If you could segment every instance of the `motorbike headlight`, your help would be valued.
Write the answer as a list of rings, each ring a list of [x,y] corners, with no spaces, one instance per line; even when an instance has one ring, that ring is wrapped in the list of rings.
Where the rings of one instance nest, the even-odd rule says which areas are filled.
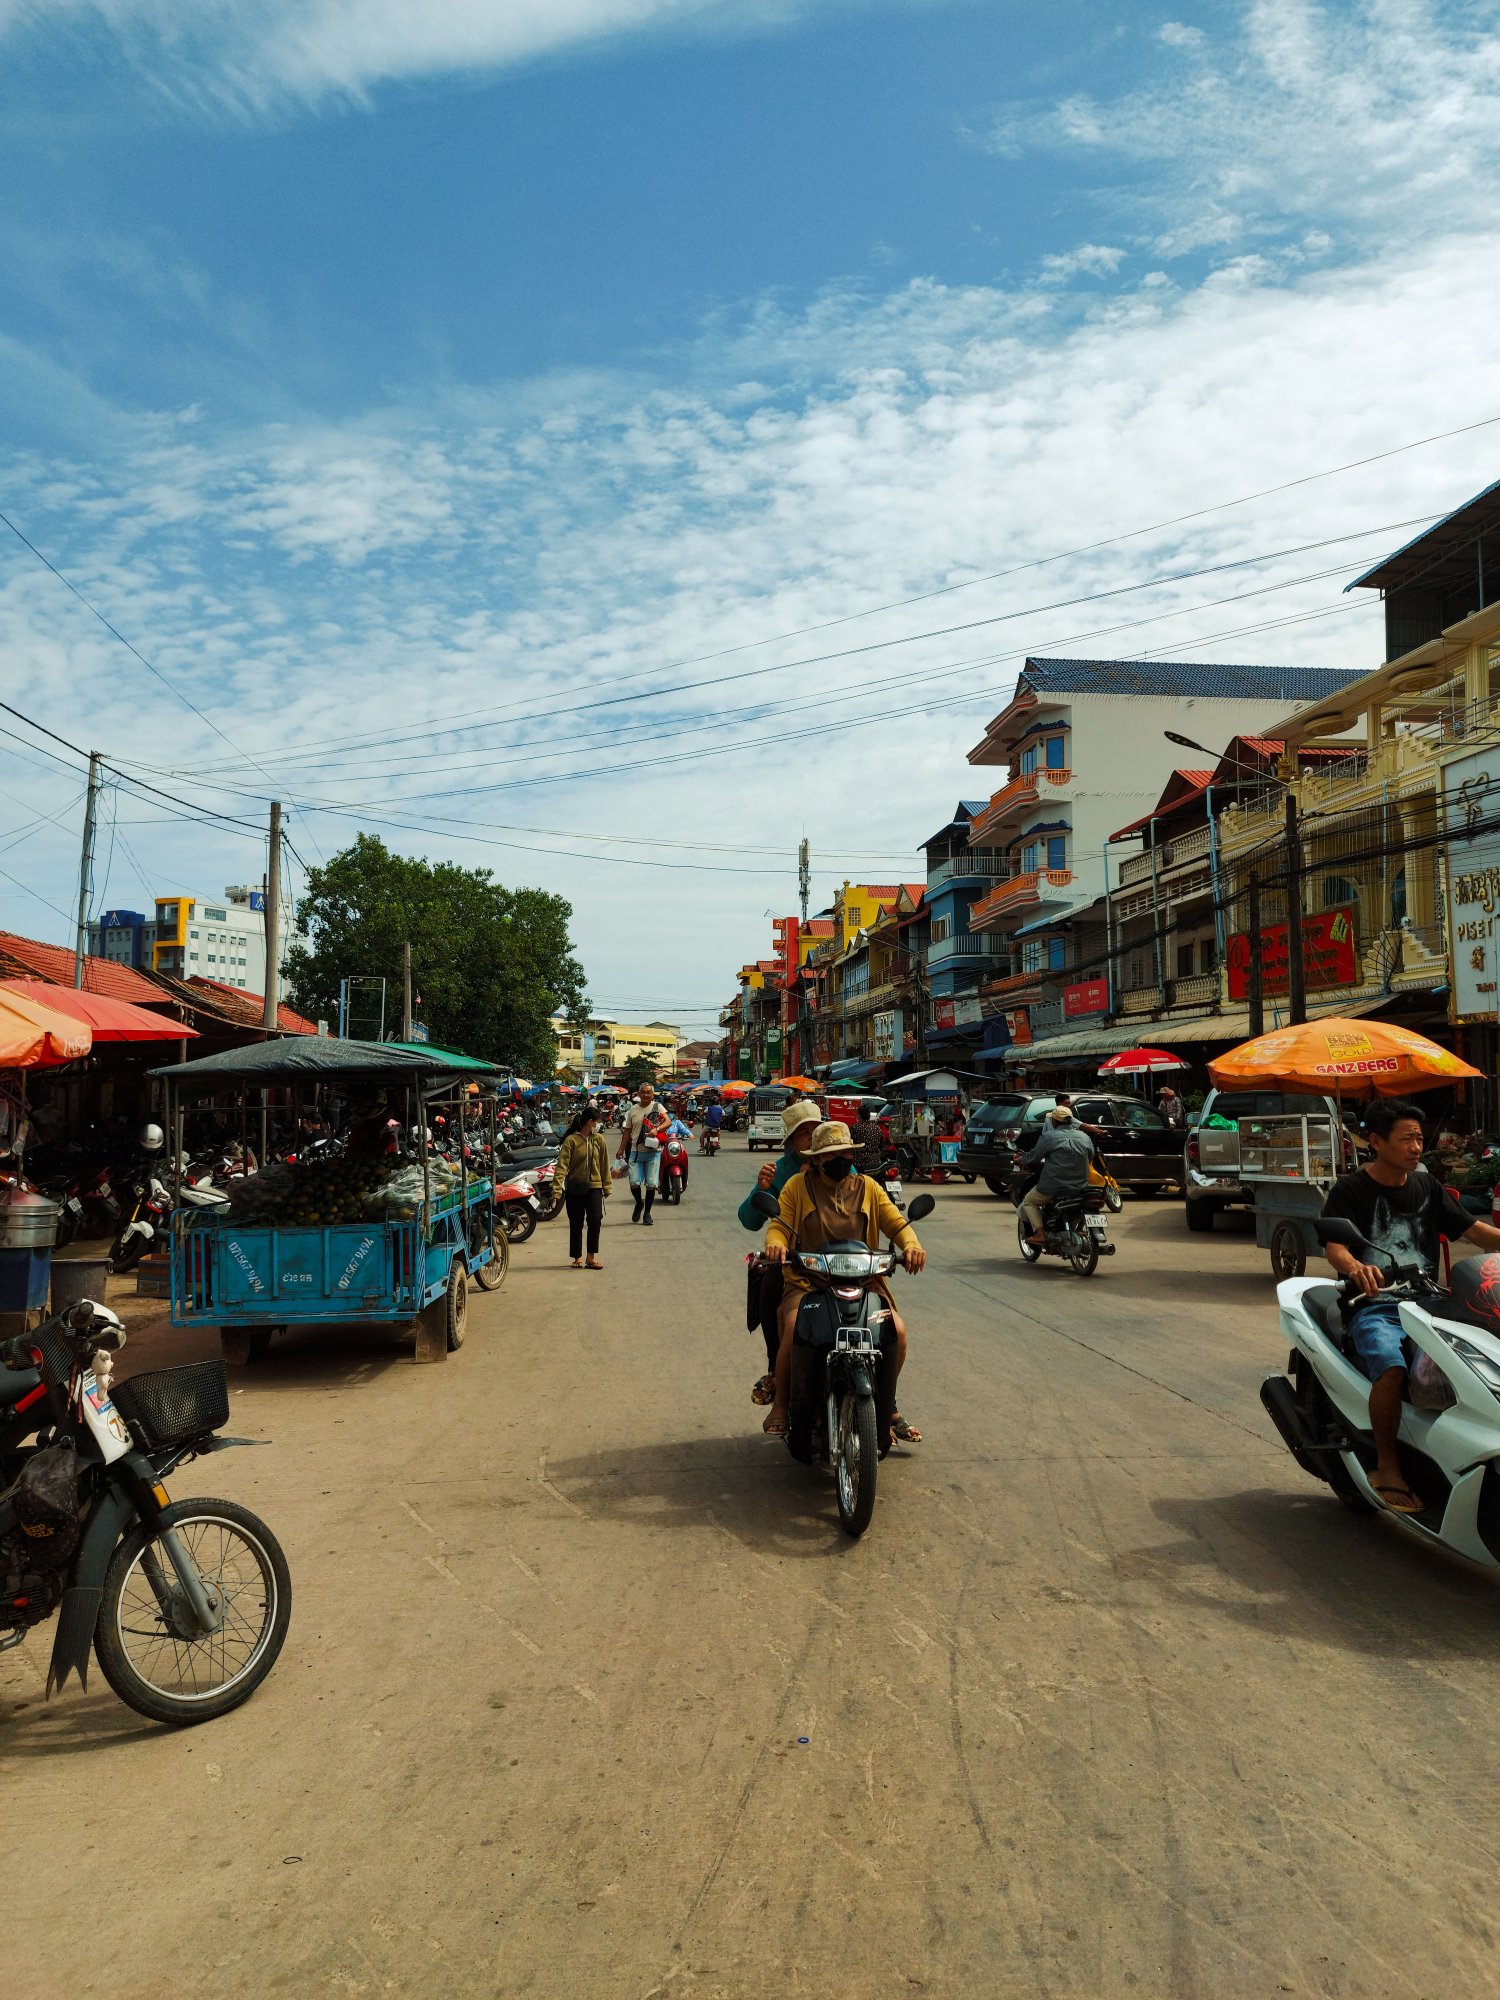
[[[1450,1333],[1446,1335],[1449,1345],[1479,1377],[1496,1397],[1500,1399],[1500,1366],[1486,1353],[1473,1343],[1458,1335]]]
[[[826,1267],[830,1275],[846,1278],[866,1277],[872,1274],[876,1260],[870,1252],[836,1252],[826,1254]]]
[[[826,1274],[828,1267],[827,1261],[822,1253],[807,1251],[797,1253],[797,1261],[802,1268],[822,1274]]]

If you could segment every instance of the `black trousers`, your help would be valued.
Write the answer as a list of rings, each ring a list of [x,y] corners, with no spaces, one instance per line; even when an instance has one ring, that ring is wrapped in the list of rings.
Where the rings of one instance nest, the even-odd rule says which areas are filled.
[[[784,1290],[784,1274],[781,1265],[767,1264],[760,1274],[759,1297],[760,1325],[766,1345],[767,1372],[774,1373],[780,1343],[778,1313]]]
[[[571,1259],[584,1255],[584,1228],[587,1221],[587,1254],[594,1255],[598,1253],[604,1201],[603,1191],[570,1182],[565,1187],[564,1196],[569,1228],[569,1252]]]

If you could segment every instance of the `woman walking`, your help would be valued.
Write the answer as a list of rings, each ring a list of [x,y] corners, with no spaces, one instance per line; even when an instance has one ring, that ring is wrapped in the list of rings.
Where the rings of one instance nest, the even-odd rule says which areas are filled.
[[[562,1182],[569,1229],[569,1252],[573,1269],[584,1267],[585,1223],[587,1227],[587,1269],[603,1269],[598,1252],[604,1202],[611,1190],[611,1176],[608,1146],[598,1128],[598,1112],[592,1105],[580,1112],[568,1129],[557,1156],[555,1178]]]

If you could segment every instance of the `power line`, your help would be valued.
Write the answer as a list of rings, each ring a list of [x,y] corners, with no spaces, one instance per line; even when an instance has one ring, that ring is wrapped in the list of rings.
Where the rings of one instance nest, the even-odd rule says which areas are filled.
[[[1244,495],[1002,570],[825,621],[673,662],[663,670],[673,673],[767,645],[781,643],[844,624],[1073,559],[1224,512],[1399,455],[1500,423],[1499,415],[1428,436]],[[388,732],[365,732],[363,737],[327,739],[346,748],[359,741],[414,740],[448,721],[461,723],[469,719],[468,710],[430,719],[416,735],[389,736]],[[602,684],[597,682],[583,682],[557,692],[556,698]],[[636,674],[614,676],[612,684],[656,669],[644,668]]]

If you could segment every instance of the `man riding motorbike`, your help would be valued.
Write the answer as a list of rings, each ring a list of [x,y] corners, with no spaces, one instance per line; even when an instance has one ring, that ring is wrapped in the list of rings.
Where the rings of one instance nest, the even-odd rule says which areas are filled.
[[[1028,1241],[1038,1249],[1045,1247],[1044,1219],[1046,1209],[1056,1195],[1081,1191],[1086,1188],[1095,1145],[1087,1132],[1075,1123],[1070,1105],[1058,1103],[1048,1115],[1048,1122],[1029,1151],[1016,1157],[1020,1164],[1039,1170],[1036,1181],[1020,1205],[1030,1227]]]
[[[879,1249],[881,1234],[888,1236],[907,1270],[915,1275],[925,1266],[925,1255],[913,1231],[877,1182],[853,1170],[854,1142],[847,1126],[833,1121],[816,1124],[806,1145],[806,1159],[780,1190],[781,1218],[767,1226],[765,1253],[769,1264],[783,1266],[783,1296],[779,1310],[774,1402],[763,1427],[768,1437],[784,1438],[788,1427],[792,1348],[798,1313],[810,1282],[785,1261],[791,1248],[814,1250],[840,1239],[862,1240],[872,1249]],[[908,1352],[906,1326],[883,1279],[877,1286],[891,1315],[891,1325],[896,1338],[896,1372],[898,1379]],[[895,1411],[892,1421],[892,1435],[912,1443],[922,1436]]]
[[[709,1103],[704,1114],[702,1133],[700,1137],[700,1150],[706,1152],[710,1150],[709,1133],[714,1134],[716,1139],[721,1133],[724,1121],[724,1112],[722,1106],[716,1098]]]
[[[777,1160],[767,1162],[760,1168],[754,1187],[736,1212],[743,1227],[759,1234],[765,1223],[751,1205],[753,1193],[761,1189],[779,1197],[784,1186],[800,1169],[803,1155],[820,1121],[815,1107],[805,1101],[792,1101],[781,1112],[785,1147]],[[767,1371],[752,1388],[752,1402],[768,1406],[774,1399],[776,1361],[779,1347],[778,1312],[783,1293],[783,1267],[758,1259],[750,1267],[751,1296],[749,1306],[752,1322],[760,1325],[766,1343]]]

